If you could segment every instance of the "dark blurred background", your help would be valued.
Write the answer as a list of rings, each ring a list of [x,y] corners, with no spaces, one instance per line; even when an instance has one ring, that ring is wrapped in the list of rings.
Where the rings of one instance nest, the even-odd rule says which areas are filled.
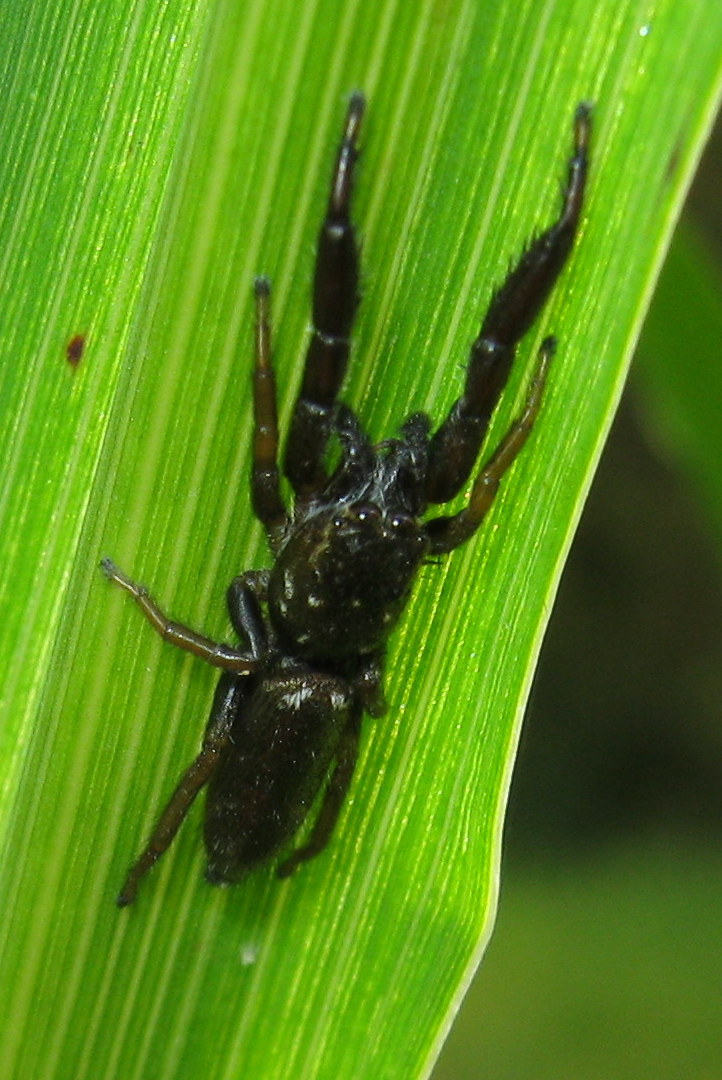
[[[490,947],[434,1073],[434,1080],[566,1080],[646,1080],[712,1080],[722,1076],[722,567],[719,533],[708,515],[697,485],[660,434],[641,368],[634,367],[576,537],[544,645],[522,737],[508,812],[498,922]],[[722,267],[722,207],[719,197],[722,125],[717,124],[686,208]],[[693,357],[679,356],[695,379]]]

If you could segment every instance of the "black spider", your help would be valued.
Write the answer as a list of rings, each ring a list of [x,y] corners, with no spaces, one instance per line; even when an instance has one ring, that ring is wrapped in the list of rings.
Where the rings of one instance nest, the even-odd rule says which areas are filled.
[[[272,570],[246,572],[234,579],[228,591],[229,616],[243,648],[216,643],[167,618],[146,592],[106,559],[101,562],[107,576],[131,594],[156,630],[167,640],[222,669],[200,753],[182,777],[141,856],[129,872],[117,902],[125,906],[134,900],[140,879],[168,847],[199,790],[209,784],[205,816],[206,876],[213,883],[233,883],[251,868],[287,851],[277,870],[283,878],[327,845],[354,773],[363,711],[379,717],[385,710],[382,679],[386,640],[406,605],[416,573],[424,561],[457,548],[476,532],[493,500],[502,477],[526,441],[536,417],[555,344],[551,336],[543,342],[524,409],[472,483],[468,504],[458,513],[423,520],[428,505],[447,502],[461,490],[471,475],[492,413],[506,383],[516,347],[540,311],[570,253],[583,201],[590,130],[589,107],[580,104],[574,122],[574,145],[560,216],[526,251],[494,296],[471,352],[464,391],[433,435],[427,415],[415,412],[402,425],[400,437],[372,445],[352,410],[337,400],[349,357],[349,336],[358,304],[358,250],[349,211],[364,97],[357,92],[351,97],[332,180],[328,208],[319,236],[313,293],[313,330],[286,448],[284,471],[296,496],[289,514],[280,491],[275,384],[270,352],[269,285],[265,277],[256,280],[255,417],[251,487],[253,509],[265,528],[275,560]],[[325,785],[325,794],[306,842],[288,855],[287,849]],[[332,436],[338,444],[339,461],[328,475],[325,452]]]

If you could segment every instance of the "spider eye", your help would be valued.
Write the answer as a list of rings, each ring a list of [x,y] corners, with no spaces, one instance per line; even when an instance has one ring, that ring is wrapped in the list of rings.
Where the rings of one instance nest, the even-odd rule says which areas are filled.
[[[415,517],[413,515],[403,513],[397,514],[390,518],[389,523],[391,529],[394,535],[401,541],[406,544],[410,542],[424,548],[427,542],[426,536]]]
[[[356,519],[360,522],[377,521],[381,516],[379,508],[372,504],[358,506],[355,510]]]

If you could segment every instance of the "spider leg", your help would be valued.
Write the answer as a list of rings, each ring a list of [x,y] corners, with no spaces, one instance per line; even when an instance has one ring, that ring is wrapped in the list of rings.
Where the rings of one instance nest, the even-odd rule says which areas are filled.
[[[319,854],[327,845],[333,832],[352,780],[358,755],[362,710],[361,705],[357,704],[352,707],[336,760],[336,765],[327,786],[323,801],[309,838],[305,844],[293,852],[277,868],[278,878],[290,877],[302,862],[307,861]]]
[[[129,593],[136,602],[152,626],[164,640],[201,658],[211,665],[239,675],[249,675],[255,672],[258,666],[258,661],[246,652],[234,648],[224,643],[218,643],[198,633],[185,625],[169,619],[149,594],[145,586],[139,584],[128,577],[107,557],[101,560],[101,567],[108,578]]]
[[[337,396],[346,371],[350,347],[350,332],[359,301],[359,258],[354,228],[350,219],[350,205],[355,163],[358,154],[357,139],[365,105],[363,94],[355,92],[350,99],[332,180],[327,212],[319,234],[313,290],[313,331],[307,354],[301,389],[293,411],[283,467],[296,494],[304,497],[321,487],[326,476],[322,459],[331,429]]]
[[[171,844],[198,793],[209,780],[221,760],[222,753],[229,741],[229,736],[233,720],[238,710],[238,698],[245,692],[242,681],[232,674],[224,674],[219,681],[214,700],[211,716],[200,753],[184,773],[160,817],[142,853],[129,870],[116,903],[121,907],[129,905],[135,900],[139,882]]]
[[[281,496],[277,461],[278,441],[277,398],[275,377],[272,365],[269,310],[270,302],[270,284],[266,278],[258,277],[254,286],[256,306],[255,361],[253,380],[254,420],[253,457],[251,480],[251,493],[254,512],[264,526],[272,550],[277,550],[288,520],[286,509]]]
[[[588,149],[591,126],[590,107],[581,103],[577,108],[574,124],[574,150],[569,162],[567,183],[563,193],[561,212],[556,221],[527,247],[520,260],[494,295],[478,336],[472,346],[464,393],[453,405],[447,417],[432,438],[427,483],[427,497],[430,502],[439,503],[447,501],[456,495],[468,478],[476,460],[492,414],[507,381],[517,345],[533,323],[547,299],[571,251],[582,207],[588,166]]]
[[[266,627],[260,605],[267,600],[268,571],[247,571],[233,579],[226,593],[228,611],[234,630],[242,641],[247,640],[251,658],[255,660],[260,659],[268,645]]]
[[[430,554],[447,553],[469,539],[478,528],[494,500],[502,477],[509,468],[524,445],[531,431],[540,407],[549,366],[556,347],[555,339],[549,337],[542,342],[537,364],[522,413],[512,424],[491,458],[478,473],[473,485],[468,505],[455,515],[435,517],[425,524],[430,541]]]

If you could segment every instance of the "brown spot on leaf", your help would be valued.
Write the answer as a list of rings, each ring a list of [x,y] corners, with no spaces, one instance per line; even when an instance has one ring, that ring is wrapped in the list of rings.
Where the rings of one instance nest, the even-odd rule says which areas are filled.
[[[66,353],[67,359],[73,368],[77,367],[83,355],[86,340],[84,334],[75,334],[69,341],[66,347]]]

